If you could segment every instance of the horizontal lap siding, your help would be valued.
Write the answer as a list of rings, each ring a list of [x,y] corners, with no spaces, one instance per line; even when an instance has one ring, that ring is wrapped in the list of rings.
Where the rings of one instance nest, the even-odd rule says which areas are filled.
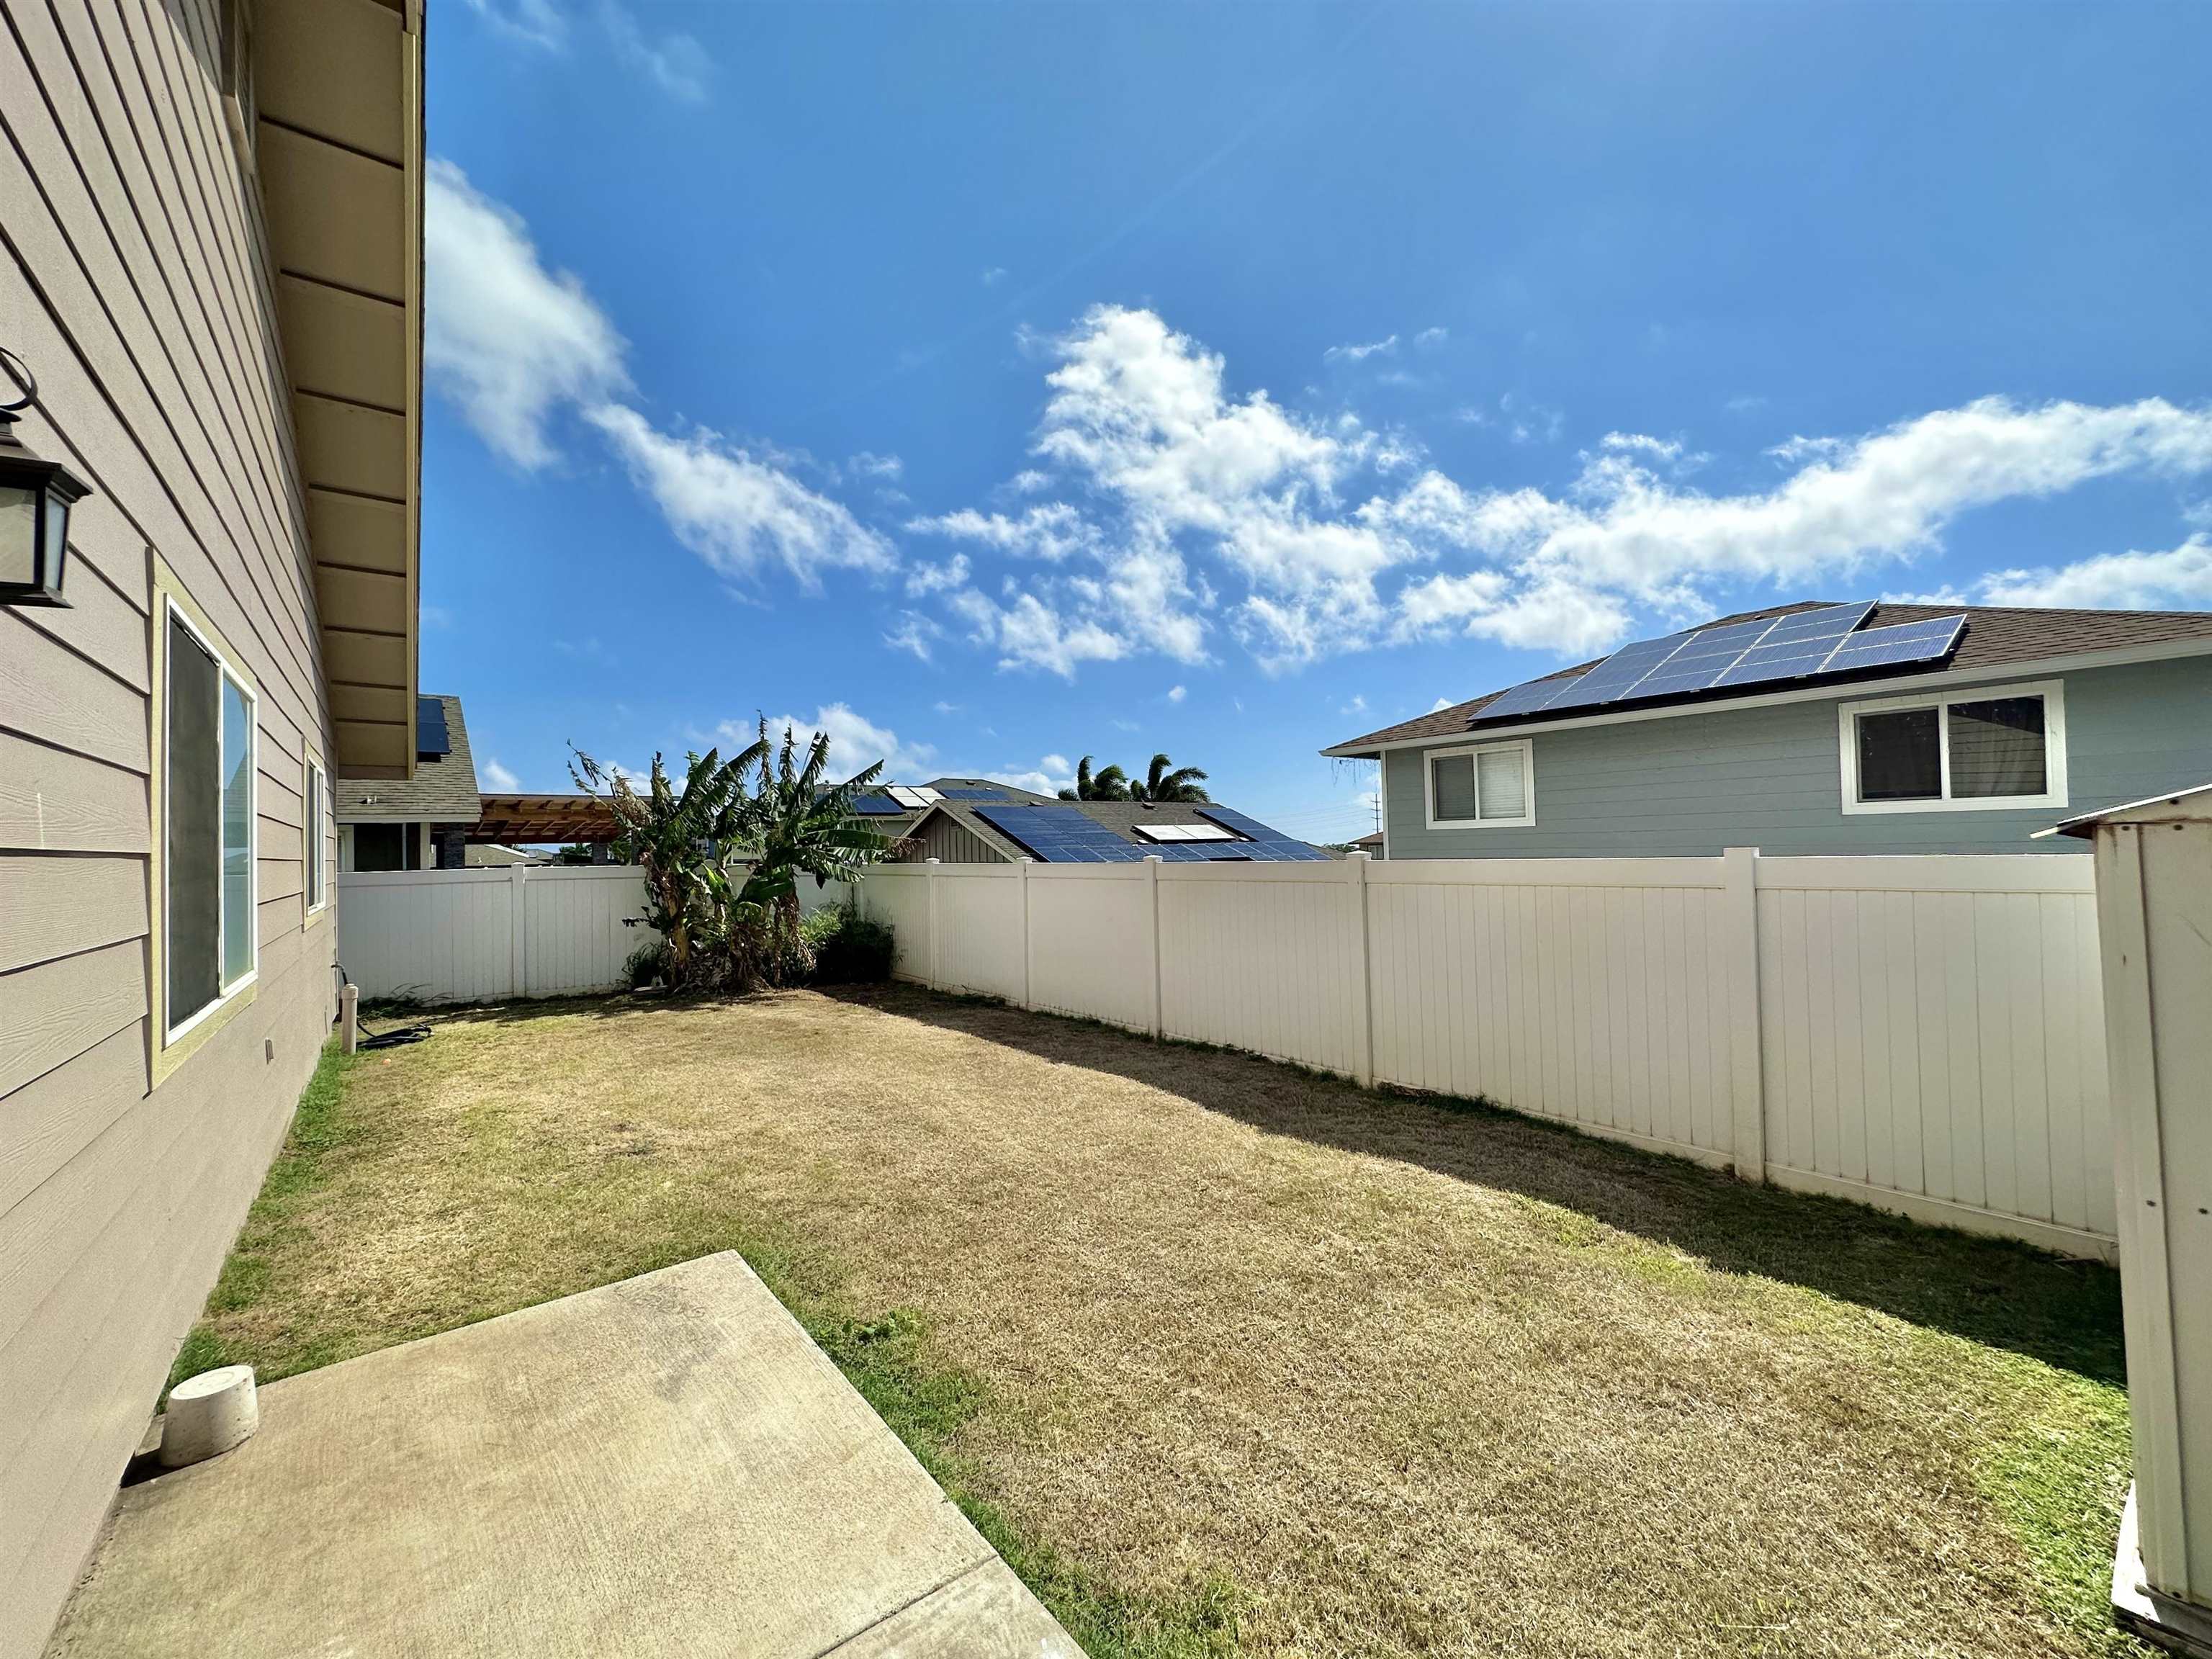
[[[2029,838],[2059,818],[2212,778],[2212,659],[2199,658],[2063,674],[2069,800],[2066,808],[1845,815],[1842,811],[1838,699],[1533,733],[1536,824],[1514,829],[1427,829],[1421,750],[1394,751],[1385,758],[1385,790],[1391,859],[1626,856],[1712,856],[1729,846],[1756,847],[1770,855],[2021,854],[2081,857],[2078,842]]]
[[[9,340],[40,377],[41,398],[19,435],[85,477],[94,491],[73,514],[69,611],[0,614],[0,1379],[14,1404],[0,1435],[1,1659],[35,1652],[87,1550],[179,1341],[197,1312],[315,1060],[332,1004],[328,917],[303,925],[301,776],[307,751],[331,752],[301,508],[257,202],[241,179],[210,76],[216,29],[209,7],[123,0],[40,0],[0,14],[0,295]],[[256,684],[258,980],[252,999],[149,1095],[146,1024],[152,554],[160,555]]]

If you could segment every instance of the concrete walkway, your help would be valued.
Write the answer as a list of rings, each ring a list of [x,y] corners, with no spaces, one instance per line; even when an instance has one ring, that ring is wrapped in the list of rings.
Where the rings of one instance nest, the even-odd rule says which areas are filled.
[[[50,1656],[359,1656],[730,1655],[790,1659],[1079,1655],[1079,1651],[736,1254],[722,1254],[359,1358],[264,1388],[259,1434],[228,1455],[122,1492],[105,1542],[49,1648]]]

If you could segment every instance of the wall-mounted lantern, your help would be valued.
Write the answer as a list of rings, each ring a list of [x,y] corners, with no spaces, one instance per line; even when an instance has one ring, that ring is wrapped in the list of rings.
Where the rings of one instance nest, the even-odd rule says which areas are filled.
[[[0,404],[0,605],[62,606],[70,511],[74,503],[88,493],[88,487],[58,462],[43,460],[30,453],[12,435],[16,413],[34,401],[37,384],[18,358],[0,349],[0,365],[22,393],[15,401]]]

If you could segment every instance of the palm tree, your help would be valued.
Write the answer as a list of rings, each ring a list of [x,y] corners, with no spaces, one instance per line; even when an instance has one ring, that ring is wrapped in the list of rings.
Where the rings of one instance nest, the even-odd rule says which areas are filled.
[[[1074,788],[1058,791],[1060,799],[1073,800],[1127,801],[1135,798],[1123,770],[1117,765],[1109,765],[1094,775],[1091,767],[1091,756],[1085,755],[1079,763]]]
[[[1175,768],[1166,753],[1156,753],[1151,762],[1146,780],[1130,786],[1131,799],[1156,802],[1210,802],[1210,796],[1202,786],[1208,774],[1194,767]]]
[[[888,841],[856,812],[854,799],[877,781],[884,768],[879,760],[842,784],[824,784],[830,738],[816,732],[799,763],[794,732],[788,727],[771,759],[765,718],[760,721],[758,740],[746,753],[757,756],[758,783],[748,804],[744,827],[744,850],[753,866],[737,902],[764,906],[769,918],[767,942],[771,963],[795,962],[805,969],[797,878],[811,875],[818,888],[831,881],[849,881],[888,851]]]

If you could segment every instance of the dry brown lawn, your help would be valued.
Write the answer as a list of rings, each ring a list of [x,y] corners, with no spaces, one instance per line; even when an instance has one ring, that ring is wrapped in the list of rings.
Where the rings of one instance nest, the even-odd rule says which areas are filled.
[[[736,1243],[763,1258],[787,1297],[865,1319],[904,1309],[923,1367],[977,1384],[927,1455],[1030,1550],[1112,1614],[1069,1613],[1097,1646],[1310,1655],[1985,1655],[2120,1653],[2100,1604],[2128,1458],[2115,1279],[2109,1272],[1767,1190],[1495,1113],[1379,1096],[1246,1057],[1154,1043],[1077,1023],[891,988],[686,1006],[616,1000],[446,1017],[428,1044],[365,1059],[275,1175],[186,1358],[246,1358],[279,1375]],[[1227,1605],[1233,1631],[1191,1623],[1189,1607]]]

